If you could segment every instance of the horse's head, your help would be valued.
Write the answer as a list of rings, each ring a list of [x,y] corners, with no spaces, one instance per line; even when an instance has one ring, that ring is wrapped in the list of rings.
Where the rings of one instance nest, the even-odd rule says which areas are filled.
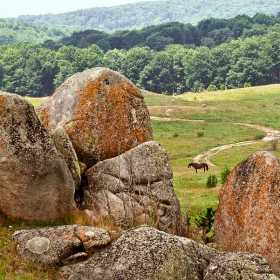
[[[192,165],[192,163],[189,163],[188,166],[189,169]]]

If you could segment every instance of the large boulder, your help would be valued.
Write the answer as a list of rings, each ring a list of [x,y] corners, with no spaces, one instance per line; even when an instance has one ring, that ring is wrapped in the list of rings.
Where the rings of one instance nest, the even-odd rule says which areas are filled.
[[[62,275],[66,279],[110,280],[113,279],[130,280],[155,279],[160,280],[183,279],[187,280],[202,279],[204,271],[209,263],[210,259],[218,255],[218,252],[214,249],[195,242],[189,239],[171,235],[147,226],[141,226],[123,232],[120,237],[102,250],[97,252],[88,260],[82,263],[62,267],[60,271]]]
[[[16,231],[13,235],[16,251],[24,260],[38,264],[61,265],[69,259],[76,260],[81,256],[86,258],[96,250],[107,245],[111,240],[109,233],[103,229],[93,227],[76,225],[67,225],[69,226],[49,227],[40,229],[24,230]]]
[[[169,162],[167,155],[163,148],[156,141],[149,141],[138,146],[128,151],[117,157],[102,161],[86,171],[85,176],[84,198],[82,206],[95,222],[104,218],[112,220],[117,223],[124,225],[137,224],[150,224],[164,231],[180,234],[181,217],[180,206],[179,202],[174,192],[172,181],[173,174]]]
[[[0,212],[5,216],[12,219],[21,219],[31,221],[48,221],[62,219],[73,213],[76,209],[74,198],[75,187],[73,179],[66,163],[61,153],[57,150],[53,141],[49,133],[41,123],[36,114],[33,106],[25,99],[15,94],[0,92],[0,191],[1,195],[0,204]]]
[[[274,273],[280,276],[280,246],[279,248],[280,237],[279,233],[280,229],[280,222],[279,218],[280,214],[280,163],[279,159],[269,152],[257,152],[243,161],[235,167],[228,177],[219,194],[219,205],[215,215],[215,220],[214,222],[216,243],[227,251],[231,251],[252,252],[260,254],[266,258]]]
[[[211,260],[209,265],[204,272],[204,276],[203,280],[237,280],[280,280],[275,274],[273,274],[272,270],[268,265],[267,261],[260,255],[253,253],[244,253],[236,252],[234,253],[224,253],[217,256]]]
[[[152,132],[148,110],[143,100],[144,94],[135,85],[122,75],[109,69],[98,67],[80,73],[76,73],[60,86],[54,94],[37,109],[37,113],[40,119],[47,129],[52,130],[58,125],[63,126],[70,138],[80,161],[85,163],[87,166],[91,166],[100,160],[111,158],[119,155],[128,150],[142,143],[153,139]]]

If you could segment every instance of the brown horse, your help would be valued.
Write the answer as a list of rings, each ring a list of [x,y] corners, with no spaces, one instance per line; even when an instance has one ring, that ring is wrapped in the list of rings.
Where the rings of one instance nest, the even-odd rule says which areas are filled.
[[[195,168],[197,174],[197,169],[199,169],[203,168],[205,173],[205,170],[209,171],[208,170],[208,165],[205,163],[189,163],[188,166],[188,168],[192,167]]]

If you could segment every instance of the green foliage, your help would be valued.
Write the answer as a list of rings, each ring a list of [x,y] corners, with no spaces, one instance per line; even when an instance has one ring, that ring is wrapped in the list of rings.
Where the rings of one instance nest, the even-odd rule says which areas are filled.
[[[202,131],[198,131],[197,134],[198,137],[203,137],[204,136],[204,132]]]
[[[212,84],[210,84],[207,89],[207,91],[211,92],[216,91],[218,90],[216,86]]]
[[[28,22],[14,21],[10,19],[8,20],[0,20],[0,45],[4,45],[11,44],[19,42],[25,42],[42,43],[47,40],[58,40],[64,37],[64,36],[68,36],[76,29],[80,30],[82,28],[66,27],[67,26],[60,27],[48,26],[46,23],[46,26],[36,24]]]
[[[256,140],[260,140],[264,138],[266,135],[265,133],[260,133],[256,135],[255,135],[254,139]]]
[[[244,87],[251,87],[251,83],[249,82],[245,82],[244,85]]]
[[[210,174],[207,179],[207,180],[206,184],[207,188],[213,188],[217,186],[218,180],[216,175],[212,174]]]
[[[222,170],[220,175],[221,177],[221,184],[224,184],[227,178],[231,171],[228,167],[228,166],[225,165],[224,169]]]
[[[203,228],[205,231],[205,233],[209,233],[210,232],[212,227],[214,223],[214,216],[216,211],[211,207],[206,209],[206,213],[202,215],[200,215],[198,219],[196,217],[196,224],[199,228]]]
[[[0,46],[0,90],[16,93],[25,96],[47,96],[52,94],[67,78],[76,73],[94,67],[107,67],[124,75],[139,87],[151,91],[168,95],[181,94],[188,91],[196,92],[211,91],[238,88],[276,83],[280,83],[280,26],[278,17],[260,15],[252,18],[246,15],[237,16],[229,19],[219,19],[211,18],[200,22],[197,27],[177,22],[172,22],[146,27],[139,30],[119,30],[109,34],[102,31],[92,30],[77,31],[59,41],[47,40],[41,44],[22,43]],[[259,30],[265,30],[264,35],[247,38],[244,32],[255,33],[254,29]],[[200,46],[203,39],[210,39],[213,43],[212,47]],[[222,40],[218,40],[221,34],[224,36]],[[236,34],[242,35],[236,40]]]

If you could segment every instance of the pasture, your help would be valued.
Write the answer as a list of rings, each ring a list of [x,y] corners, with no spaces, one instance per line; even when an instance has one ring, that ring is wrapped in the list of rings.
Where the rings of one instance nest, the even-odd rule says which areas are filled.
[[[271,141],[257,141],[253,144],[244,146],[238,146],[226,149],[211,157],[211,163],[216,166],[209,166],[209,171],[204,173],[201,169],[196,174],[194,169],[187,168],[188,163],[192,162],[195,156],[209,149],[229,144],[236,144],[244,141],[259,140],[266,135],[264,131],[241,124],[250,124],[266,126],[275,129],[280,129],[280,85],[263,86],[213,92],[190,93],[174,96],[159,95],[150,93],[145,97],[145,101],[148,106],[151,116],[157,116],[158,120],[152,120],[154,137],[167,151],[174,174],[174,186],[181,205],[182,212],[187,211],[190,218],[194,219],[205,212],[208,207],[216,208],[218,204],[218,195],[221,185],[220,173],[226,166],[231,170],[240,162],[255,152],[262,150],[271,150]],[[209,173],[218,176],[218,186],[212,189],[207,188],[206,184]],[[280,151],[272,151],[279,158]]]

